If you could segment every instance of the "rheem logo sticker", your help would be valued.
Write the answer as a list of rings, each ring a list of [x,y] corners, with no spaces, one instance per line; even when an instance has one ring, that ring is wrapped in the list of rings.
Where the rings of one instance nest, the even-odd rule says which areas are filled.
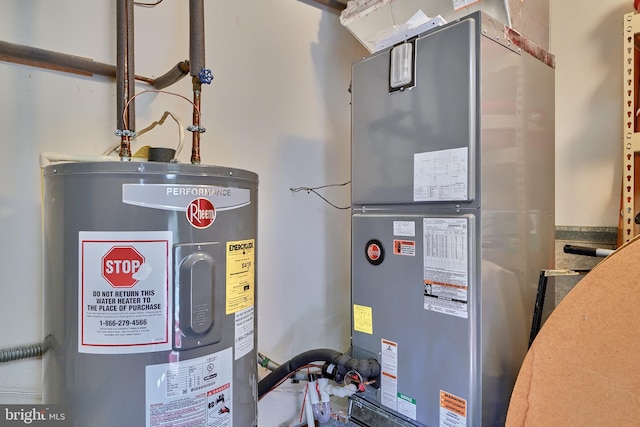
[[[144,258],[133,246],[114,246],[106,253],[102,259],[102,267],[101,269],[102,275],[112,287],[119,288],[131,288],[140,280],[137,274],[144,262]]]
[[[385,255],[384,247],[380,241],[376,239],[372,239],[367,242],[365,246],[365,256],[368,262],[373,265],[378,265],[382,263],[384,259]]]
[[[211,201],[205,198],[196,198],[187,206],[186,213],[186,217],[189,223],[194,227],[200,229],[204,229],[210,226],[215,221],[216,215],[216,211]]]

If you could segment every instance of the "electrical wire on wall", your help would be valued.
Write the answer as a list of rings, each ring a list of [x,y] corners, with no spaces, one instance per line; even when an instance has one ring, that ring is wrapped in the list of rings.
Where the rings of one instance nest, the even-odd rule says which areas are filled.
[[[185,133],[185,127],[181,119],[171,112],[165,111],[160,119],[151,123],[149,126],[135,133],[137,134],[136,139],[142,135],[150,131],[159,125],[163,125],[167,118],[170,117],[175,121],[178,126],[179,136],[178,144],[176,149],[175,158],[179,155],[184,145]],[[118,151],[121,143],[116,143],[104,152],[103,155],[106,156]],[[133,157],[138,157],[136,152]]]
[[[180,94],[173,92],[163,90],[151,89],[147,89],[135,94],[129,98],[125,104],[123,111],[123,117],[122,117],[124,124],[124,130],[129,130],[129,125],[127,121],[127,117],[126,115],[129,105],[133,102],[135,98],[143,94],[148,93],[161,93],[179,97],[183,99],[192,104],[195,109],[199,111],[198,107],[188,98]]]
[[[302,187],[290,188],[291,193],[295,193],[306,190],[307,194],[312,193],[316,195],[333,207],[337,209],[343,210],[347,210],[351,208],[350,206],[342,207],[338,206],[330,201],[325,197],[316,190],[318,190],[330,187],[340,187],[345,186],[351,183],[351,181],[347,181],[347,182],[339,184],[329,184],[321,186],[315,187]]]
[[[191,104],[195,110],[199,112],[199,108],[188,98],[180,94],[168,91],[155,89],[147,89],[149,90],[144,90],[130,97],[124,106],[122,116],[123,127],[125,132],[130,132],[127,117],[127,109],[136,97],[146,93],[161,93],[179,97],[185,100]],[[179,154],[184,144],[184,130],[185,128],[181,120],[174,114],[170,112],[165,112],[160,120],[152,123],[151,125],[139,132],[133,132],[132,138],[135,139],[139,136],[151,130],[159,124],[163,124],[166,119],[167,115],[170,115],[179,126],[179,142],[177,147],[175,157]],[[117,152],[121,144],[110,147],[103,155],[108,155],[114,152]],[[118,135],[119,131],[116,131],[116,135]]]

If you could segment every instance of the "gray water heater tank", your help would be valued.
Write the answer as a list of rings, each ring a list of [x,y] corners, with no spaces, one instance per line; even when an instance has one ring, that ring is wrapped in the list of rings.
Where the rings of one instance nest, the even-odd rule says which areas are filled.
[[[44,275],[44,332],[52,346],[43,357],[43,403],[64,404],[75,427],[156,427],[165,426],[240,427],[257,426],[256,298],[257,174],[248,171],[222,167],[168,163],[96,162],[48,165],[43,171]]]

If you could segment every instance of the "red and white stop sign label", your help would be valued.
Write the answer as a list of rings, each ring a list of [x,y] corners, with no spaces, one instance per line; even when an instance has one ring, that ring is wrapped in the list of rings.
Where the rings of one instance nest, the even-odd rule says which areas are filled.
[[[135,275],[143,264],[145,259],[133,246],[114,246],[102,257],[101,268],[102,275],[112,287],[117,287],[129,288],[134,286],[138,281]]]
[[[186,217],[189,223],[194,227],[200,229],[204,229],[210,226],[214,221],[216,217],[216,211],[211,201],[205,198],[197,198],[190,202],[186,209]]]

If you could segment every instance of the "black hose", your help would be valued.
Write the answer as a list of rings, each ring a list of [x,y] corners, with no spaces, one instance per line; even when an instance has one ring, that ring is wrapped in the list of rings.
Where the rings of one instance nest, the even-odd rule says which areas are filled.
[[[587,247],[581,246],[572,245],[566,244],[563,249],[565,253],[581,255],[596,257],[606,257],[614,252],[614,250],[608,249]]]
[[[259,399],[274,388],[277,384],[289,375],[304,366],[311,363],[320,361],[329,363],[342,354],[338,351],[329,349],[313,349],[295,356],[287,362],[282,364],[263,379],[258,382],[258,397]]]

